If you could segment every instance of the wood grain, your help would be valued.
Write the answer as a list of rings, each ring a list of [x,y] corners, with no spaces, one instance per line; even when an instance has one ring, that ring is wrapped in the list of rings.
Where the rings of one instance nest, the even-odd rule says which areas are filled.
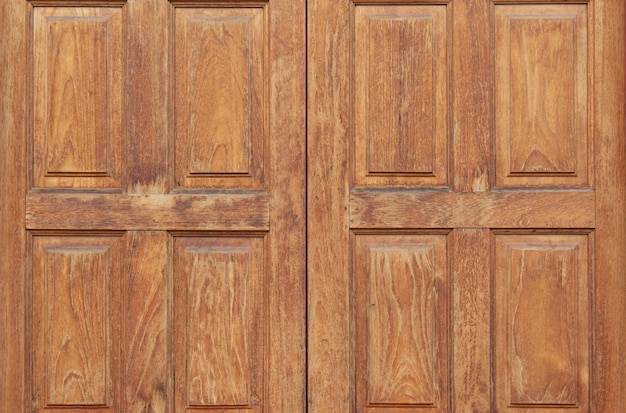
[[[589,245],[587,235],[569,235],[545,234],[540,236],[499,234],[495,236],[496,266],[494,275],[495,283],[495,332],[496,400],[498,408],[504,411],[524,411],[528,408],[546,406],[583,412],[589,411],[590,333],[591,308],[590,301]]]
[[[269,10],[269,36],[272,41],[269,53],[269,71],[272,81],[269,96],[270,129],[269,154],[270,230],[267,247],[269,260],[265,289],[268,298],[268,341],[269,351],[266,356],[268,385],[266,410],[270,412],[306,412],[306,379],[307,295],[306,217],[307,213],[306,172],[307,147],[306,112],[306,0],[272,0]]]
[[[169,263],[172,252],[169,244],[171,239],[166,232],[135,231],[126,233],[125,246],[126,254],[122,282],[124,286],[122,309],[124,316],[123,321],[124,355],[124,407],[122,411],[133,413],[164,413],[172,411],[172,373],[169,358],[171,351],[170,343],[172,332],[168,323],[169,301],[172,289],[169,277]]]
[[[537,228],[585,228],[595,225],[595,193],[590,191],[542,191],[514,191],[465,193],[441,191],[413,191],[398,189],[377,190],[373,189],[359,189],[352,191],[350,199],[351,226],[355,228],[522,228],[526,227]]]
[[[122,92],[123,88],[122,59],[123,21],[121,8],[85,7],[39,7],[34,9],[33,22],[33,59],[32,80],[34,97],[33,152],[32,159],[33,185],[37,187],[64,187],[75,188],[120,187],[122,156]]]
[[[267,230],[269,226],[269,195],[262,193],[253,193],[201,195],[181,194],[174,195],[160,194],[146,195],[102,194],[76,193],[68,194],[32,193],[27,196],[26,224],[29,229],[63,229],[68,228],[81,229],[158,230]]]
[[[491,258],[491,235],[489,229],[456,229],[451,236],[452,240],[451,253],[452,259],[453,307],[451,313],[453,329],[452,343],[453,347],[453,356],[452,360],[453,380],[452,397],[455,412],[479,413],[491,411],[492,389],[491,366],[491,315],[492,293],[491,282],[489,278]]]
[[[429,411],[446,412],[448,403],[447,330],[448,297],[446,235],[398,235],[386,234],[382,235],[356,235],[355,275],[356,279],[356,333],[357,407],[359,411],[367,411],[386,406],[404,407],[413,411]]]
[[[175,52],[177,85],[176,92],[176,173],[177,185],[188,187],[260,187],[263,183],[264,148],[266,139],[265,62],[266,37],[264,26],[265,9],[257,7],[212,8],[177,8],[175,12],[176,48]]]
[[[332,2],[324,0],[309,0],[307,4],[308,20],[307,29],[308,79],[307,184],[308,231],[307,238],[308,262],[308,365],[308,412],[323,413],[332,411],[353,412],[355,399],[353,347],[353,322],[352,315],[348,220],[349,162],[348,142],[353,138],[351,101],[350,56],[352,37],[351,5],[348,0]]]
[[[190,407],[247,407],[255,411],[261,411],[263,403],[263,343],[266,327],[266,320],[263,316],[266,306],[263,293],[264,276],[262,260],[262,238],[248,238],[190,237],[176,239],[174,244],[175,258],[175,373],[177,378],[176,395],[176,411],[185,411]]]
[[[33,238],[32,310],[33,352],[33,391],[36,399],[34,407],[101,406],[117,409],[119,400],[119,376],[120,310],[121,242],[119,237],[95,236],[78,237],[58,236],[37,236]]]
[[[370,185],[392,184],[444,185],[447,178],[447,34],[445,6],[357,6],[355,10],[355,140],[356,183]]]
[[[465,0],[461,2],[454,2],[452,33],[453,42],[451,68],[452,75],[451,98],[451,127],[453,156],[451,156],[453,175],[450,180],[455,191],[466,192],[487,192],[491,186],[492,127],[493,115],[491,106],[492,92],[490,86],[493,82],[489,64],[492,54],[489,41],[490,31],[490,7],[481,0]]]
[[[620,0],[594,1],[594,63],[594,81],[595,97],[593,118],[597,152],[596,157],[597,223],[595,235],[595,307],[594,346],[593,409],[597,412],[626,411],[626,376],[626,347],[624,343],[624,332],[626,327],[626,253],[623,247],[626,243],[626,222],[625,218],[626,196],[626,147],[624,140],[626,133],[625,121],[626,89],[625,79],[626,65],[626,5]]]
[[[0,411],[22,413],[26,402],[31,402],[24,394],[28,384],[25,380],[26,363],[24,350],[27,343],[25,321],[27,310],[24,304],[26,276],[25,245],[26,232],[23,224],[26,181],[24,174],[26,154],[26,83],[25,79],[26,67],[26,26],[27,6],[25,2],[0,2],[0,52],[0,125],[0,200],[0,282],[0,378]]]
[[[125,188],[128,193],[165,193],[169,187],[169,177],[173,175],[169,159],[170,114],[172,110],[170,103],[169,49],[167,45],[170,40],[169,17],[169,3],[158,0],[128,1],[125,7],[126,19],[130,23],[126,32],[126,69],[127,79],[125,83],[125,176]]]
[[[588,183],[589,159],[593,159],[588,138],[588,111],[589,101],[587,88],[588,80],[588,46],[594,41],[588,37],[587,6],[583,4],[573,5],[496,5],[495,10],[495,78],[496,132],[496,183],[501,186],[531,186],[584,185]]]

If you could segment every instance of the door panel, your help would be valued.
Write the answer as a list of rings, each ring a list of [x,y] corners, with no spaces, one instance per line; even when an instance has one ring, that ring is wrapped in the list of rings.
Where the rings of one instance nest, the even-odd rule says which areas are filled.
[[[305,2],[280,0],[243,2],[139,0],[57,1],[14,1],[1,6],[3,24],[12,25],[8,42],[2,46],[3,70],[12,80],[2,84],[2,119],[9,127],[2,135],[2,216],[2,365],[0,411],[69,412],[302,411],[305,403],[305,80]],[[11,67],[5,66],[5,56],[14,56]]]
[[[309,119],[308,123],[309,261],[309,411],[420,412],[554,411],[609,412],[625,410],[624,378],[615,367],[625,353],[615,347],[622,336],[626,278],[623,253],[625,172],[624,129],[624,4],[618,1],[567,2],[563,1],[426,1],[309,0]]]

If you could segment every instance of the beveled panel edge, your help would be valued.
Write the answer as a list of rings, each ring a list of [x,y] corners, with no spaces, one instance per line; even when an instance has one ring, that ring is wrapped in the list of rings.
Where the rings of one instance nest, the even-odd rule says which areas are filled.
[[[262,130],[260,138],[256,140],[252,132],[249,140],[248,157],[248,172],[198,172],[180,171],[178,164],[178,146],[175,139],[177,132],[172,135],[168,144],[172,148],[170,158],[173,169],[169,172],[172,191],[196,191],[223,189],[230,190],[254,190],[267,189],[270,164],[270,98],[269,84],[266,80],[270,70],[269,58],[270,52],[269,24],[270,14],[268,4],[270,0],[169,0],[173,10],[172,18],[174,22],[177,16],[176,11],[183,9],[260,9],[262,13],[261,17],[263,24],[260,41],[262,51],[259,62],[262,74],[258,80],[262,83],[259,87],[261,106],[249,106],[253,110],[259,110],[262,123]],[[177,99],[179,76],[174,66],[171,76],[173,91],[171,98],[174,108]],[[173,29],[174,55],[173,66],[177,65],[176,26]],[[178,111],[172,114],[172,123],[178,123]],[[254,101],[254,95],[249,98]],[[251,112],[250,117],[256,116]]]
[[[27,121],[26,164],[26,174],[27,190],[73,190],[88,191],[92,190],[111,191],[120,191],[124,181],[124,154],[121,153],[125,134],[121,127],[118,133],[114,133],[116,122],[111,122],[111,118],[115,118],[116,109],[105,110],[106,126],[108,134],[105,154],[109,157],[104,159],[107,171],[101,172],[46,172],[39,176],[36,175],[35,155],[37,150],[35,135],[36,129],[36,80],[35,49],[36,27],[34,23],[37,12],[45,13],[46,9],[51,10],[70,6],[74,6],[74,10],[78,10],[82,7],[108,11],[112,14],[93,16],[109,24],[108,19],[114,16],[121,16],[119,39],[119,50],[123,52],[126,40],[124,33],[127,22],[124,10],[127,0],[27,0],[28,5],[27,10],[28,31],[27,38],[27,60],[26,75],[29,80],[27,87],[27,100],[26,117]],[[106,59],[106,80],[107,86],[111,86],[111,79],[115,79],[113,73],[118,63],[123,78],[114,80],[124,84],[126,74],[123,69],[123,53],[115,55],[120,59],[111,63],[110,59],[111,40],[112,32],[108,26],[105,35],[107,44]],[[118,110],[118,115],[122,120],[124,116],[124,99],[120,91]],[[111,102],[115,101],[115,94],[111,92],[111,88],[107,88],[106,95],[106,106],[113,106]]]
[[[452,45],[453,40],[452,31],[452,18],[453,10],[447,7],[442,20],[445,34],[444,43],[445,52],[443,84],[446,90],[444,105],[446,112],[445,120],[442,124],[445,131],[445,137],[441,142],[437,142],[436,121],[436,109],[433,114],[434,122],[433,128],[434,148],[433,159],[436,163],[440,161],[437,156],[437,144],[443,143],[445,147],[445,172],[443,177],[433,171],[427,172],[371,172],[366,168],[363,175],[359,169],[358,160],[358,152],[356,142],[358,137],[356,123],[358,111],[355,104],[350,110],[351,122],[351,129],[350,142],[354,147],[349,149],[350,164],[349,181],[353,187],[368,187],[373,188],[379,185],[385,185],[403,187],[414,187],[432,189],[449,188],[452,184],[452,160],[449,154],[453,146],[450,122],[452,114],[450,108],[451,98],[451,76],[452,72],[448,67],[453,54]],[[350,0],[352,28],[352,41],[356,42],[357,33],[356,26],[357,8],[367,9],[359,6],[446,6],[451,5],[452,0]],[[355,64],[358,52],[354,44],[351,50],[351,70],[354,78],[350,80],[352,87],[350,94],[353,100],[357,93],[357,85],[358,81]],[[437,85],[435,83],[432,87],[436,89]]]
[[[397,412],[408,411],[412,412],[433,411],[442,411],[447,412],[452,398],[451,376],[448,370],[451,362],[452,348],[449,344],[452,332],[448,327],[451,320],[452,301],[451,294],[453,283],[453,276],[449,262],[452,258],[451,244],[453,235],[453,230],[436,228],[398,229],[368,229],[350,229],[351,261],[352,265],[351,274],[356,275],[358,264],[358,256],[365,252],[361,249],[368,244],[367,239],[375,239],[380,240],[389,237],[395,240],[413,237],[419,237],[419,242],[392,242],[391,245],[414,246],[424,246],[423,237],[433,240],[432,246],[443,252],[443,262],[440,267],[443,271],[443,285],[434,286],[439,294],[438,307],[444,307],[445,320],[435,320],[435,324],[444,324],[446,328],[440,328],[435,332],[434,345],[439,347],[442,354],[437,354],[438,358],[434,361],[438,366],[439,370],[435,372],[434,382],[440,383],[433,396],[437,399],[430,403],[392,402],[370,402],[366,391],[367,384],[355,384],[356,389],[357,406],[367,412]],[[359,347],[358,341],[354,344],[356,351],[354,355],[355,369],[358,370],[359,358],[361,363],[368,364],[367,357],[363,359],[363,347],[368,345],[362,341]],[[359,308],[357,289],[364,286],[355,282],[352,287],[351,292],[355,299],[354,309]],[[363,322],[363,315],[357,312],[353,315],[356,329],[358,324]],[[379,246],[382,244],[374,243]]]
[[[62,231],[48,231],[26,230],[28,259],[26,280],[30,287],[26,297],[27,319],[27,335],[44,334],[33,331],[34,314],[33,299],[34,295],[33,286],[35,266],[33,262],[35,238],[54,243],[64,238],[77,239],[82,239],[87,242],[101,243],[103,239],[110,238],[109,252],[118,257],[118,261],[111,261],[111,268],[119,267],[117,274],[113,271],[109,275],[116,284],[115,278],[121,277],[124,255],[122,243],[126,231],[112,231],[92,230],[88,231],[71,229]],[[74,405],[57,405],[45,403],[39,406],[42,412],[81,413],[87,408],[89,412],[100,413],[116,412],[121,406],[123,397],[122,396],[121,386],[123,379],[121,360],[118,353],[121,349],[121,344],[109,344],[109,348],[117,354],[110,361],[109,367],[113,369],[109,371],[112,375],[108,377],[111,381],[109,392],[112,391],[111,397],[105,405],[90,405],[86,404]],[[34,353],[35,349],[35,338],[31,337],[27,342],[26,347],[31,365],[26,373],[27,382],[36,383],[36,373],[33,368],[36,358]],[[109,307],[109,316],[121,317],[121,308],[114,305]],[[110,330],[121,337],[123,334],[117,322],[109,326]],[[40,397],[31,392],[35,389],[32,387],[26,391],[33,398],[31,403],[35,404],[35,398]],[[115,286],[110,285],[110,293],[116,294]]]
[[[259,272],[260,278],[255,286],[262,290],[255,298],[261,309],[252,309],[252,314],[258,318],[252,324],[261,324],[260,329],[254,329],[254,333],[260,335],[260,345],[249,351],[249,356],[254,358],[255,354],[262,365],[263,354],[270,350],[266,340],[269,333],[269,318],[267,318],[267,308],[269,304],[269,292],[264,278],[268,276],[265,260],[268,243],[267,233],[245,233],[230,231],[218,233],[204,231],[170,231],[172,238],[172,248],[174,284],[183,292],[188,288],[179,288],[189,283],[188,273],[179,273],[176,261],[182,253],[189,253],[188,243],[204,243],[212,245],[205,248],[198,248],[194,252],[211,253],[246,252],[249,256],[249,263],[260,264],[255,268],[249,268],[253,272]],[[234,413],[255,412],[266,403],[268,381],[265,373],[257,371],[256,384],[257,390],[261,390],[256,396],[260,395],[260,399],[250,399],[247,404],[203,404],[189,403],[188,392],[187,372],[189,367],[185,367],[185,363],[175,363],[172,369],[179,372],[181,385],[174,391],[175,407],[176,411],[194,412],[199,411],[221,411],[226,410]],[[173,318],[178,319],[183,318],[186,322],[177,324],[173,327],[174,331],[178,330],[184,325],[188,326],[182,329],[186,333],[189,328],[188,321],[189,316],[186,306],[181,303],[183,293],[173,296]],[[187,348],[189,334],[176,334],[172,346],[174,360],[188,357]],[[243,240],[247,243],[247,247],[236,246]],[[251,277],[250,281],[254,283],[255,279]],[[253,392],[252,385],[248,391]]]
[[[595,269],[593,263],[595,259],[595,229],[583,229],[552,228],[539,230],[533,229],[489,229],[492,258],[490,274],[492,281],[492,299],[494,303],[500,302],[502,293],[497,289],[498,280],[496,276],[498,250],[514,244],[504,244],[500,241],[508,239],[512,236],[527,237],[535,240],[545,238],[537,243],[545,246],[559,247],[544,239],[552,237],[568,238],[578,236],[584,240],[585,248],[581,250],[576,247],[578,260],[582,258],[578,255],[583,254],[586,259],[586,279],[577,279],[577,283],[586,283],[588,288],[576,287],[574,293],[577,300],[583,298],[586,305],[583,309],[577,303],[574,311],[579,315],[586,307],[589,317],[577,317],[576,322],[578,331],[581,325],[587,330],[587,337],[579,332],[576,349],[585,351],[577,357],[578,361],[583,363],[578,365],[577,373],[587,379],[583,384],[579,375],[578,385],[584,389],[577,388],[578,394],[583,398],[574,403],[559,404],[550,402],[544,403],[518,403],[507,401],[504,405],[503,411],[517,412],[542,411],[549,409],[559,409],[558,411],[569,411],[583,413],[589,413],[593,405],[593,370],[594,366],[593,355],[595,342],[594,333],[595,304],[596,299],[595,284]],[[490,350],[495,358],[495,353],[503,344],[497,340],[503,340],[499,331],[499,321],[495,319],[506,315],[496,312],[492,306],[492,328],[494,328]],[[502,393],[506,396],[510,395],[508,387],[503,393],[499,388],[499,376],[501,372],[497,367],[498,362],[494,361],[492,383],[494,390],[492,394],[492,403],[498,404],[497,394]],[[509,376],[504,381],[508,383]]]
[[[490,0],[491,5],[490,16],[490,32],[494,33],[496,26],[496,9],[500,6],[538,6],[551,7],[582,5],[587,5],[587,59],[586,57],[588,83],[587,88],[587,122],[586,135],[587,141],[584,149],[587,155],[586,162],[583,172],[583,178],[581,183],[581,176],[578,172],[570,173],[552,173],[548,174],[540,173],[511,173],[502,178],[497,177],[498,171],[496,166],[490,173],[490,179],[494,188],[503,189],[517,189],[521,188],[528,189],[534,188],[551,190],[556,189],[560,186],[567,186],[579,188],[594,188],[596,178],[592,171],[595,160],[597,148],[594,148],[595,134],[593,130],[593,116],[597,90],[592,87],[594,68],[594,56],[593,45],[597,35],[593,29],[595,14],[594,0]],[[518,178],[554,179],[554,182],[536,184],[532,183],[525,184],[521,183],[498,183],[499,179],[509,180]],[[496,62],[496,39],[492,35],[491,44],[491,54],[492,66],[490,70],[493,85],[495,88]],[[494,89],[492,99],[495,111],[497,96]],[[494,152],[491,156],[494,163],[497,155],[494,147]],[[493,124],[494,140],[497,124],[495,120]],[[569,181],[579,179],[578,183]],[[578,58],[575,54],[574,59]]]

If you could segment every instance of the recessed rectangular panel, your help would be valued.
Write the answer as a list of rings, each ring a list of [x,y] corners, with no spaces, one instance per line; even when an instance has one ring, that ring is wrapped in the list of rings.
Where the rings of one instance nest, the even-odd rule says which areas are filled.
[[[447,167],[447,99],[446,95],[447,69],[447,28],[446,23],[447,5],[389,5],[383,6],[357,5],[355,11],[355,34],[356,50],[355,65],[356,121],[355,125],[356,141],[356,179],[358,184],[390,184],[441,185],[446,183]]]
[[[263,299],[262,238],[186,237],[175,240],[176,318],[177,338],[175,367],[177,380],[177,411],[192,407],[237,407],[260,408],[263,382]]]
[[[71,407],[88,406],[113,407],[115,398],[114,390],[119,376],[116,366],[116,349],[119,344],[118,328],[119,322],[119,269],[120,256],[119,237],[81,236],[34,236],[33,241],[33,271],[32,275],[33,301],[33,378],[35,403],[40,407]]]
[[[588,411],[589,372],[588,368],[590,335],[589,322],[590,318],[589,297],[590,292],[589,259],[589,240],[587,235],[496,235],[496,368],[496,402],[503,410],[526,411],[531,408],[560,407],[582,412]]]
[[[496,177],[498,185],[509,186],[583,185],[588,184],[588,171],[591,155],[588,134],[588,59],[587,4],[547,4],[543,5],[495,5],[495,24],[496,132]]]
[[[244,7],[222,8],[211,7],[207,8],[177,8],[175,12],[176,42],[175,58],[176,62],[176,173],[179,186],[203,187],[224,186],[259,186],[262,175],[265,130],[264,75],[265,38],[264,7]]]
[[[410,411],[447,411],[447,345],[446,340],[447,322],[447,256],[445,235],[356,235],[357,353],[357,402],[360,409],[373,409],[393,406],[406,408]]]
[[[33,184],[38,187],[120,187],[119,176],[121,164],[121,111],[123,86],[122,79],[122,8],[111,7],[36,7],[33,12],[32,72],[34,89],[34,122],[32,148],[33,154],[32,162]]]

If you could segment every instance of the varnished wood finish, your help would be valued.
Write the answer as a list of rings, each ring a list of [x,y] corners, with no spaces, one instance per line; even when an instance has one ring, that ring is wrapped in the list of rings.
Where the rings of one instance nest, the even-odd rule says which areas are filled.
[[[229,195],[223,193],[217,194],[160,194],[140,195],[118,194],[112,195],[83,193],[79,194],[31,193],[27,195],[26,220],[28,227],[32,229],[62,229],[70,226],[75,229],[142,230],[268,230],[269,224],[270,198],[268,194],[255,192]]]
[[[409,264],[415,256],[392,237],[419,237],[431,232],[445,234],[450,307],[435,314],[446,326],[450,368],[444,382],[453,385],[434,410],[463,412],[550,411],[612,412],[626,409],[625,382],[614,365],[623,366],[624,349],[617,349],[625,309],[624,244],[625,153],[624,148],[624,4],[618,1],[497,1],[469,0],[460,2],[344,0],[329,6],[325,0],[309,1],[309,400],[309,411],[420,411],[432,396],[422,385],[430,380],[415,360],[434,360],[429,351],[408,352],[395,332],[404,331],[403,339],[410,340],[409,325],[427,336],[428,328],[405,322],[404,316],[414,310],[405,292],[385,287],[411,279],[426,285],[428,277]],[[409,114],[421,110],[417,101],[434,106],[421,114],[445,110],[447,157],[437,163],[448,174],[447,179],[425,185],[431,154],[430,139],[409,141],[432,126],[422,117],[417,124]],[[448,92],[430,94],[430,76],[416,63],[401,60],[418,54],[424,65],[444,47],[449,56],[433,76],[444,76]],[[446,18],[423,27],[416,17],[439,13]],[[402,354],[409,369],[402,375],[393,356]],[[431,34],[434,40],[415,51],[412,46]],[[376,253],[358,243],[376,238]],[[368,305],[381,303],[395,311],[387,313]],[[429,308],[419,309],[421,319],[428,319]],[[406,56],[393,53],[401,43]],[[424,348],[418,340],[410,348]],[[410,77],[423,72],[419,80]]]
[[[177,380],[175,411],[182,412],[198,407],[238,407],[258,411],[263,411],[264,374],[263,370],[264,338],[267,333],[267,322],[263,312],[266,307],[264,290],[265,276],[263,262],[263,239],[258,237],[240,238],[208,237],[182,237],[174,240],[175,314],[175,334],[174,363]]]
[[[33,238],[32,245],[32,289],[33,379],[33,409],[60,410],[73,406],[99,406],[119,410],[120,344],[120,326],[122,255],[121,237],[104,237],[96,235],[77,237],[40,235]]]
[[[431,228],[454,227],[485,228],[517,228],[530,227],[565,228],[572,227],[576,228],[593,226],[596,220],[594,211],[596,196],[592,191],[570,192],[563,191],[555,192],[508,191],[478,192],[419,191],[406,189],[358,189],[352,191],[350,196],[351,226],[355,228]],[[576,214],[559,208],[567,204]]]
[[[236,8],[177,8],[174,15],[176,28],[175,73],[177,84],[176,127],[176,186],[189,187],[262,187],[265,146],[267,139],[267,103],[265,87],[267,42],[266,26],[267,9],[262,7],[244,7]]]
[[[625,107],[626,103],[625,58],[626,5],[619,0],[595,2],[594,87],[593,118],[597,152],[595,158],[595,185],[598,196],[596,213],[597,221],[595,236],[595,266],[594,327],[594,344],[592,385],[592,406],[596,412],[626,411],[626,379],[624,375],[626,355],[624,343],[624,332],[626,328],[626,257],[623,247],[626,243],[626,221],[624,214],[626,202],[626,142]]]
[[[447,93],[448,76],[447,61],[447,14],[445,5],[427,6],[398,6],[356,7],[354,12],[355,62],[355,141],[354,150],[356,183],[364,185],[402,185],[413,184],[434,186],[446,184],[448,168],[447,111],[448,106]]]
[[[173,331],[169,323],[169,298],[173,288],[170,276],[171,237],[167,233],[160,231],[136,231],[126,234],[124,247],[127,252],[121,283],[124,288],[122,292],[123,330],[124,348],[123,373],[126,377],[122,412],[142,413],[146,411],[165,412],[172,411],[173,402],[172,397],[173,376],[169,353]]]
[[[26,14],[24,1],[0,2],[0,36],[3,40],[0,44],[0,122],[0,212],[0,411],[5,412],[15,411],[21,413],[24,409],[25,391],[30,391],[30,383],[26,383],[24,375],[28,363],[24,349],[28,338],[25,333],[25,318],[27,311],[25,304],[26,282],[25,278],[26,262],[25,258],[26,234],[24,223],[24,200],[26,188],[26,180],[24,162],[26,155],[26,77]]]
[[[495,76],[496,128],[496,183],[500,186],[523,186],[588,185],[588,171],[593,159],[593,148],[588,139],[588,115],[589,99],[587,87],[589,79],[588,70],[592,65],[588,50],[593,41],[593,30],[588,34],[588,9],[587,5],[581,4],[561,5],[495,5]]]
[[[32,62],[34,67],[30,73],[34,98],[32,157],[30,166],[33,172],[32,183],[34,187],[74,188],[121,187],[122,149],[123,39],[123,15],[121,7],[84,7],[78,8],[36,7],[33,12]]]
[[[206,406],[216,411],[305,411],[305,255],[305,1],[183,2],[160,0],[39,0],[2,3],[1,89],[0,208],[1,259],[0,412],[29,412],[170,413]],[[185,32],[176,31],[178,16],[200,16],[197,39],[184,44]],[[189,121],[200,129],[191,136],[177,121],[176,107],[210,116]],[[200,177],[191,184],[177,180],[178,142],[191,153],[183,173]],[[212,253],[177,254],[181,242],[208,248]],[[191,341],[187,353],[180,353],[176,334]],[[181,41],[192,58],[178,66]],[[177,83],[183,74],[195,80],[186,88]],[[180,314],[188,314],[189,325],[177,325]],[[190,294],[178,287],[185,276]],[[217,133],[207,134],[206,120]],[[228,145],[228,156],[219,151]]]
[[[484,275],[490,273],[491,253],[490,247],[491,235],[489,229],[457,229],[452,234],[452,272],[451,276],[453,285],[452,298],[452,339],[453,353],[452,360],[453,382],[452,400],[455,412],[489,412],[492,398],[491,355],[491,313],[492,295],[491,280]]]
[[[128,193],[162,193],[167,191],[170,185],[171,167],[168,153],[173,149],[168,147],[172,112],[170,101],[171,86],[169,80],[170,59],[169,44],[171,32],[169,15],[170,9],[165,1],[155,0],[129,1],[124,5],[126,16],[125,29],[126,37],[125,45],[126,49],[125,112],[125,188]]]
[[[307,151],[308,156],[307,175],[307,206],[308,294],[307,299],[308,321],[307,335],[308,411],[314,413],[335,411],[346,412],[355,411],[354,334],[353,304],[348,224],[349,166],[354,160],[349,157],[348,142],[353,138],[350,99],[352,81],[350,73],[352,34],[353,26],[351,4],[347,1],[308,0],[307,45],[307,94],[308,110]]]
[[[588,235],[569,235],[553,234],[531,235],[521,233],[515,235],[499,234],[495,235],[495,326],[495,350],[496,356],[495,387],[497,408],[501,411],[526,411],[531,408],[551,407],[557,411],[589,411],[589,361],[591,308],[590,303],[591,282]]]
[[[356,345],[357,411],[375,411],[380,408],[397,407],[409,408],[413,411],[442,411],[449,397],[448,340],[447,318],[443,315],[448,314],[449,281],[447,263],[447,240],[445,234],[399,235],[392,234],[366,235],[357,234],[354,238],[355,247]]]

